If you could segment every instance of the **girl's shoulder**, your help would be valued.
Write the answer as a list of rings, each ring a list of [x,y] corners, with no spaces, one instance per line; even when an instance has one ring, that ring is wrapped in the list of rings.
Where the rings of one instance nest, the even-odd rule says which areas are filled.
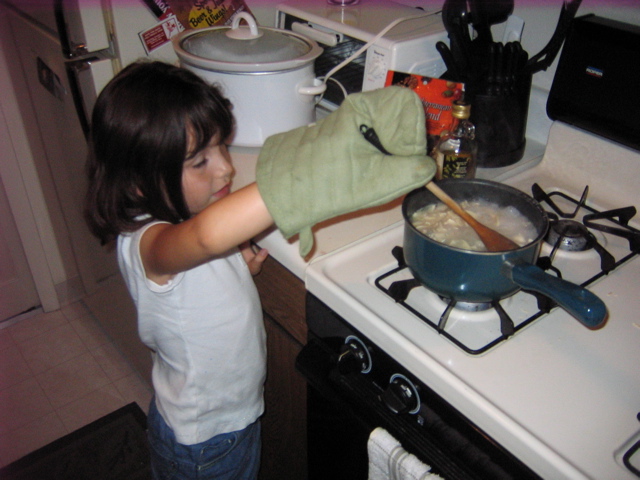
[[[121,233],[118,237],[117,242],[117,253],[121,267],[122,272],[125,276],[130,275],[135,278],[139,278],[153,290],[163,289],[177,276],[173,275],[166,275],[158,276],[149,271],[144,260],[145,256],[143,238],[145,234],[151,229],[160,225],[171,225],[171,223],[165,221],[151,220],[135,231]]]

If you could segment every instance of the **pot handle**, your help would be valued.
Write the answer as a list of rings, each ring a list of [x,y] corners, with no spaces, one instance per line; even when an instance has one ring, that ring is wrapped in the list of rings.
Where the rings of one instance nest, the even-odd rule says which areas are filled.
[[[580,286],[546,273],[535,265],[527,263],[514,263],[506,261],[504,265],[504,274],[515,283],[524,289],[531,290],[544,294],[553,300],[584,325],[589,328],[594,329],[601,327],[607,318],[607,309],[603,301],[592,292]]]
[[[327,87],[325,83],[320,80],[316,78],[313,82],[313,85],[309,86],[301,87],[298,88],[298,93],[304,95],[309,95],[314,96],[323,94],[326,90]]]

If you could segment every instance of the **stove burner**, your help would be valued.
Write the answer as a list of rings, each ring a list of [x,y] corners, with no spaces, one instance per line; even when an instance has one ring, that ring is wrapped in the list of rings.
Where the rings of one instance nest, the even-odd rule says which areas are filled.
[[[443,296],[438,296],[444,303],[449,304],[453,308],[468,312],[478,312],[487,310],[494,307],[491,302],[469,302],[455,301]]]
[[[594,237],[583,224],[573,220],[560,220],[552,222],[546,240],[549,244],[562,250],[571,251],[583,251],[591,249],[596,241]]]
[[[499,300],[485,303],[461,302],[438,295],[437,297],[445,304],[441,314],[433,317],[427,316],[416,306],[412,305],[408,298],[413,289],[426,289],[416,278],[394,279],[396,275],[408,269],[404,259],[402,247],[397,246],[392,249],[392,254],[398,262],[398,266],[383,274],[375,279],[375,285],[382,291],[413,314],[467,353],[474,355],[483,353],[510,337],[543,314],[548,313],[549,309],[539,311],[517,325],[514,322],[502,307]],[[497,314],[496,320],[499,331],[490,333],[482,340],[471,345],[451,334],[448,328],[448,322],[453,310],[459,310],[463,312],[479,312],[490,311],[492,308]],[[392,279],[390,284],[385,283],[387,278]]]
[[[535,182],[532,186],[532,194],[537,201],[544,202],[550,206],[555,213],[547,212],[552,222],[552,228],[554,222],[561,225],[565,222],[579,222],[574,220],[559,220],[559,217],[563,219],[573,219],[581,212],[586,212],[582,219],[582,224],[587,230],[587,239],[584,250],[593,248],[599,254],[601,261],[601,272],[582,284],[585,287],[602,276],[607,274],[640,252],[640,231],[627,224],[636,214],[636,208],[632,206],[599,212],[586,204],[589,187],[585,188],[579,200],[558,191],[546,192]],[[625,238],[629,240],[630,253],[623,258],[616,260],[596,239],[589,229],[598,230],[613,235]],[[551,265],[556,250],[562,247],[561,243],[566,243],[573,247],[574,239],[572,238],[574,227],[567,228],[568,239],[555,241],[552,254],[548,257],[540,257],[537,264],[545,270],[552,268],[561,278],[561,273]],[[575,210],[562,210],[554,201],[552,197],[570,205],[575,205]],[[565,248],[565,250],[582,251],[578,248]],[[612,226],[602,224],[601,221],[608,221]],[[558,232],[564,233],[562,226]],[[574,228],[582,229],[582,226]],[[580,245],[579,239],[576,243]]]

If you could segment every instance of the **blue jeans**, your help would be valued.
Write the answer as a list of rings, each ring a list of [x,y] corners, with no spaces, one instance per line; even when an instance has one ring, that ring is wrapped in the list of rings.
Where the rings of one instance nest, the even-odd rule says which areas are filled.
[[[155,404],[155,399],[152,399],[148,416],[148,432],[151,454],[153,480],[248,480],[257,478],[260,462],[261,443],[260,436],[260,424],[258,420],[242,430],[219,435],[199,444],[191,445],[182,445],[177,442],[173,432],[159,413]]]

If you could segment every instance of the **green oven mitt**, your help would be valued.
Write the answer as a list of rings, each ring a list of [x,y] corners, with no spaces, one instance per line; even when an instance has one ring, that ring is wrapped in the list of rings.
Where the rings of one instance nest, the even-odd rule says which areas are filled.
[[[287,239],[299,233],[301,256],[306,256],[313,247],[312,227],[321,221],[361,209],[384,204],[428,182],[435,174],[435,163],[426,154],[426,133],[424,109],[417,94],[404,87],[389,87],[371,91],[349,95],[338,109],[313,125],[302,127],[267,138],[259,156],[256,173],[257,185],[265,203],[277,226]],[[381,144],[390,154],[386,155],[364,138],[360,128],[374,128]]]

